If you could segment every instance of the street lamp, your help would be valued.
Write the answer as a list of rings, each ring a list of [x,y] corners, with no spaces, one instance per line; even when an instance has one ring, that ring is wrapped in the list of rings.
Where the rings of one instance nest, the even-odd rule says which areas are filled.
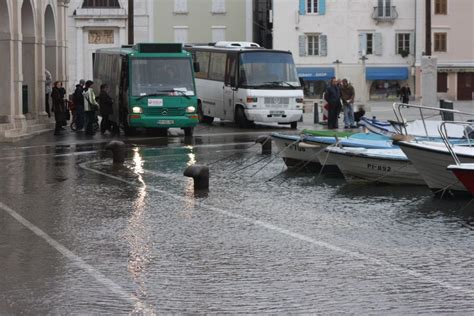
[[[335,64],[336,64],[336,72],[335,74],[336,78],[339,78],[339,65],[343,63],[343,62],[338,59],[335,59],[337,60],[332,63]]]

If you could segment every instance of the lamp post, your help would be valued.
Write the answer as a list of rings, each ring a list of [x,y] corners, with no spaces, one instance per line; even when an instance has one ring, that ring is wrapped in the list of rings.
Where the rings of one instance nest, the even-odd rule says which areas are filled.
[[[368,57],[365,55],[363,55],[359,58],[362,62],[362,88],[363,86],[362,93],[361,97],[360,99],[362,104],[363,102],[364,106],[367,101],[367,92],[366,73],[366,60],[368,60]]]
[[[336,70],[335,74],[336,78],[339,78],[339,65],[343,63],[343,62],[338,59],[337,59],[332,63],[336,65]]]
[[[129,45],[133,45],[134,43],[134,0],[128,0],[128,43]]]

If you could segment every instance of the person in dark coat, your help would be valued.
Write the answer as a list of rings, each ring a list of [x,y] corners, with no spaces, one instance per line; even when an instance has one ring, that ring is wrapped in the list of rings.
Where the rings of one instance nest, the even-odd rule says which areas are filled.
[[[328,111],[328,128],[333,129],[338,128],[338,117],[342,107],[341,100],[341,94],[340,89],[338,86],[336,78],[332,78],[330,84],[326,89],[324,96],[324,98],[328,103],[329,106]]]
[[[52,102],[52,110],[54,113],[55,121],[56,123],[55,128],[54,135],[59,135],[61,130],[63,130],[62,126],[63,126],[65,120],[64,109],[64,100],[61,96],[60,84],[58,81],[54,82],[51,94]]]
[[[407,104],[409,103],[409,98],[411,95],[411,91],[407,83],[405,86],[400,89],[400,99],[402,103]]]
[[[85,120],[84,103],[83,91],[84,91],[85,80],[81,79],[79,83],[78,85],[77,83],[75,90],[73,94],[73,102],[75,107],[75,111],[76,119],[75,117],[76,125],[76,130],[78,131],[83,129]]]
[[[99,96],[98,101],[100,108],[100,113],[102,117],[101,125],[100,126],[101,134],[104,134],[107,130],[112,133],[115,131],[114,124],[110,119],[110,117],[113,113],[113,100],[108,93],[108,85],[103,83],[100,87],[100,92]]]

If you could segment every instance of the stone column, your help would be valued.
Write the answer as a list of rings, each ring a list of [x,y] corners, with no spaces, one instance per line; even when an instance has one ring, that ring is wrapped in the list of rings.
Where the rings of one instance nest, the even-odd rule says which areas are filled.
[[[3,73],[0,77],[3,79],[0,83],[0,123],[9,123],[14,112],[12,94],[13,87],[12,86],[13,78],[12,71],[13,67],[12,50],[12,37],[10,32],[0,33],[0,60],[5,61]]]
[[[83,43],[83,28],[81,27],[77,27],[76,30],[76,50],[75,48],[76,54],[76,76],[78,80],[83,79],[83,48],[84,50]]]

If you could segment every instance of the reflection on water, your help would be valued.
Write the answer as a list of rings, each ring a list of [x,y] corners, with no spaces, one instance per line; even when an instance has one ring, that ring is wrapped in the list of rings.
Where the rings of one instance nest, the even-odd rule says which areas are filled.
[[[147,196],[147,186],[143,178],[143,170],[144,161],[139,149],[134,147],[132,160],[133,160],[132,170],[136,175],[139,183],[135,200],[133,203],[133,210],[129,219],[126,236],[129,246],[128,270],[137,286],[138,290],[137,297],[144,300],[148,295],[147,287],[143,275],[147,266],[151,261],[152,235],[148,226],[150,223],[146,221],[146,205],[145,201]],[[134,312],[142,312],[144,307],[137,302]]]

